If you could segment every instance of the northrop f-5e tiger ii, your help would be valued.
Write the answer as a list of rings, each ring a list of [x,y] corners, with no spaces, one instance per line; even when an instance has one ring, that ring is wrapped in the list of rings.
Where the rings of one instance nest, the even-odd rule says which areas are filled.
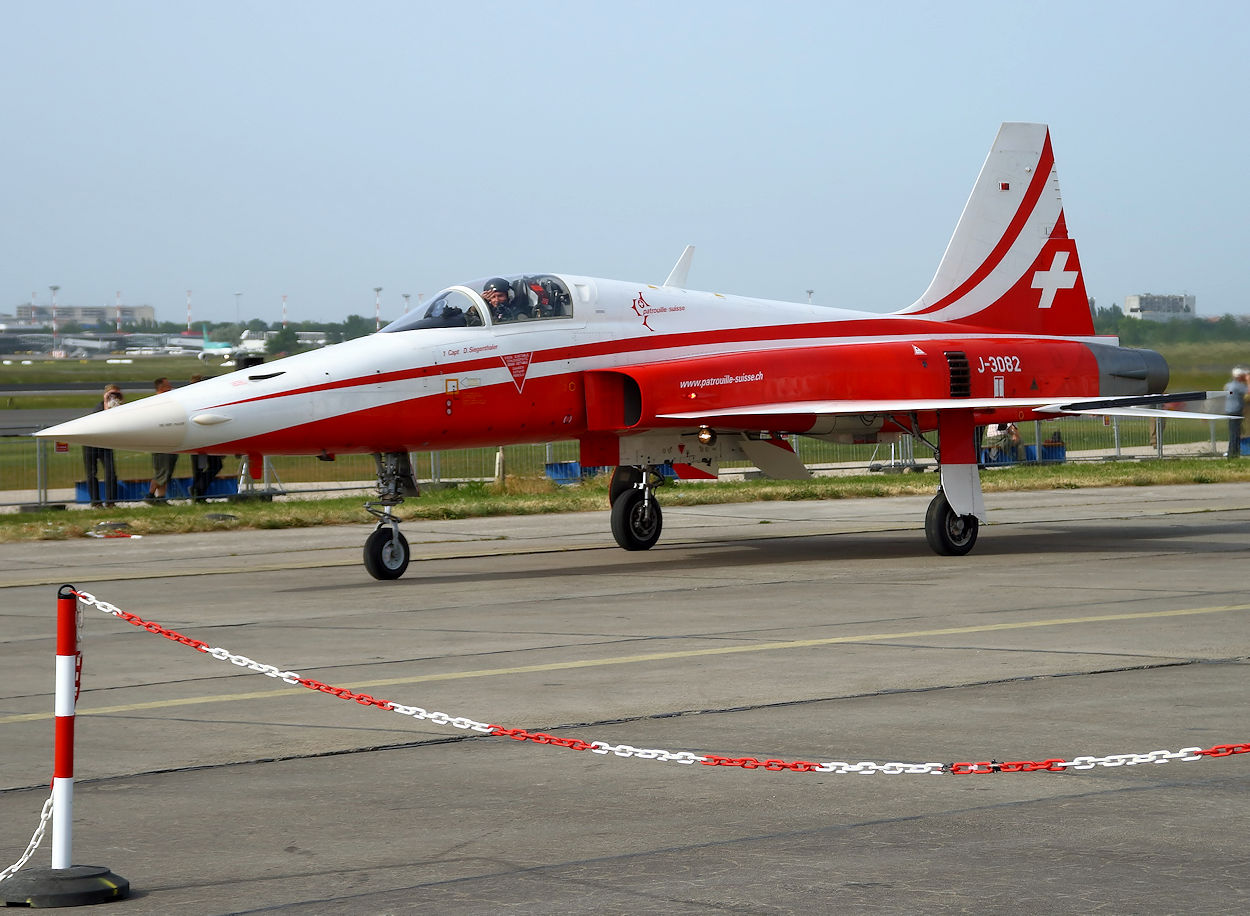
[[[663,285],[551,273],[495,276],[447,287],[426,308],[395,321],[373,335],[237,371],[50,428],[40,436],[95,446],[163,452],[248,455],[254,469],[265,455],[375,454],[379,496],[366,506],[379,520],[365,547],[365,566],[376,579],[397,579],[407,568],[410,550],[392,510],[412,488],[409,452],[577,439],[582,466],[612,466],[610,531],[626,550],[648,550],[661,537],[662,513],[655,491],[666,475],[710,480],[724,461],[748,460],[770,477],[809,476],[789,440],[797,435],[838,442],[874,442],[915,435],[935,448],[941,481],[924,519],[927,541],[938,554],[963,555],[972,549],[985,516],[975,445],[976,426],[1078,414],[1163,415],[1164,401],[1197,400],[1204,393],[1163,395],[1170,375],[1165,359],[1153,351],[1118,347],[1115,338],[1095,337],[1080,261],[1065,218],[1048,129],[1045,124],[1005,123],[1000,129],[930,285],[916,301],[894,313],[877,314],[686,289],[692,249],[687,247]]]

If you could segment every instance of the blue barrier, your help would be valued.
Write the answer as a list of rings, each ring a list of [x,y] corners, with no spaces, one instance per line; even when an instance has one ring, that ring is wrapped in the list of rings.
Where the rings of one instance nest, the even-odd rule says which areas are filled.
[[[545,474],[557,484],[564,485],[575,483],[583,479],[595,476],[603,471],[602,467],[582,467],[577,460],[545,463]]]
[[[118,480],[118,502],[138,502],[147,497],[150,489],[150,480]],[[218,477],[211,482],[206,494],[209,497],[226,497],[238,494],[238,481],[232,477]],[[192,478],[188,477],[172,478],[166,491],[169,498],[189,498]],[[84,504],[92,502],[85,480],[75,483],[75,501]],[[98,483],[100,494],[100,502],[106,500],[104,480],[102,476]]]
[[[1062,462],[1066,460],[1066,446],[1061,444],[1047,444],[1043,443],[1041,447],[1041,453],[1040,460],[1046,462]],[[1038,460],[1036,447],[1031,445],[1026,445],[1026,461],[1034,461]]]
[[[1012,464],[1016,461],[1005,454],[993,449],[983,448],[980,453],[980,464],[984,466],[1000,466]],[[1066,445],[1058,444],[1043,444],[1041,448],[1041,462],[1066,462]],[[1024,445],[1023,462],[1038,462],[1037,447],[1032,445]]]

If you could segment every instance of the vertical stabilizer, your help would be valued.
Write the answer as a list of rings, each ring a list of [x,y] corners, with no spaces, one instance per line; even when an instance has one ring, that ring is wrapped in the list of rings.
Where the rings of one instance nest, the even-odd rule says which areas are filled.
[[[1069,336],[1093,335],[1093,324],[1075,243],[1068,236],[1048,128],[1045,124],[1003,123],[984,164],[932,282],[919,300],[900,312],[1001,330]]]

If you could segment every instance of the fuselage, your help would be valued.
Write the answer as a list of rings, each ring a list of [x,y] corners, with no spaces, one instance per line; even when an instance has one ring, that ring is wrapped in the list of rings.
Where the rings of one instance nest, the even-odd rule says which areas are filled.
[[[57,438],[119,448],[228,454],[333,454],[457,448],[558,440],[698,425],[689,415],[705,411],[723,418],[738,405],[943,399],[1054,399],[1162,391],[1167,368],[1155,353],[1125,350],[1094,340],[1015,334],[897,314],[886,315],[569,275],[537,275],[563,285],[569,301],[556,313],[503,318],[480,297],[482,280],[440,293],[459,306],[422,322],[398,322],[378,334],[244,369],[63,425]],[[901,428],[889,413],[840,422],[815,410],[755,417],[745,407],[738,424],[775,432],[849,437]],[[476,308],[475,323],[439,321]],[[1028,407],[1013,406],[1011,419],[1029,417]],[[921,410],[920,427],[933,426]]]

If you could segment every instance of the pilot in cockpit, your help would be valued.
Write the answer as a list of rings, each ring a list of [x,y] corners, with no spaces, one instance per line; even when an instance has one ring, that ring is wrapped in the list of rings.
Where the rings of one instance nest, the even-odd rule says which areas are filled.
[[[506,279],[496,277],[488,281],[483,288],[482,297],[490,309],[492,320],[495,323],[511,321],[516,317],[513,306],[510,301],[512,294],[511,286]]]

